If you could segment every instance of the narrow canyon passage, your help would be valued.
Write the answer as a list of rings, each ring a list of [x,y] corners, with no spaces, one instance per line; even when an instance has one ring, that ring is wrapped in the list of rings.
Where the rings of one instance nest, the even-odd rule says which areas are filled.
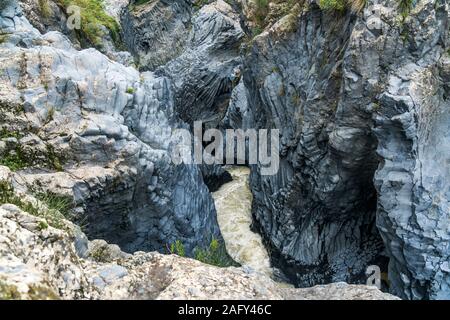
[[[256,271],[271,276],[273,272],[270,265],[270,261],[268,253],[262,242],[261,236],[251,231],[250,227],[252,222],[251,208],[252,202],[252,195],[248,181],[250,169],[246,167],[232,167],[227,170],[234,179],[230,182],[225,184],[217,191],[213,193],[219,226],[224,239],[227,250],[231,257],[242,265],[250,267]]]

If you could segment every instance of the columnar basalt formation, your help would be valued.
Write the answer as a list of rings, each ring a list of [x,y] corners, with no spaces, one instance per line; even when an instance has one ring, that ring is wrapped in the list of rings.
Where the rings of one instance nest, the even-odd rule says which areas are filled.
[[[379,263],[378,257],[383,247],[375,226],[376,195],[372,180],[377,163],[375,138],[371,131],[372,121],[370,112],[358,107],[365,103],[355,91],[345,96],[345,73],[343,61],[354,27],[356,16],[349,14],[335,14],[325,13],[313,3],[304,6],[285,17],[254,39],[245,60],[244,77],[250,109],[254,116],[254,125],[260,128],[278,128],[281,134],[280,152],[282,159],[279,173],[274,176],[260,176],[258,168],[253,167],[251,183],[255,197],[253,209],[257,228],[265,237],[272,250],[274,260],[297,285],[304,286],[341,280],[355,282],[364,280],[367,265]]]
[[[68,39],[58,32],[48,32],[43,36],[27,22],[17,4],[3,9],[0,24],[5,39],[0,46],[2,72],[0,76],[2,116],[1,126],[8,132],[17,132],[20,137],[14,152],[4,157],[18,156],[24,168],[19,170],[21,183],[49,191],[73,196],[79,207],[74,219],[85,227],[90,238],[101,238],[120,245],[125,251],[152,250],[167,252],[167,246],[177,240],[184,241],[188,254],[195,246],[207,246],[212,237],[220,238],[213,201],[203,180],[199,168],[195,166],[173,165],[171,161],[172,129],[186,126],[175,117],[169,79],[147,72],[141,74],[134,69],[112,61],[94,49],[78,51],[74,49]],[[42,167],[37,154],[47,162],[46,168]]]
[[[448,3],[444,1],[420,1],[414,5],[408,17],[402,17],[397,1],[368,1],[364,10],[357,14],[350,11],[341,14],[324,12],[313,2],[305,1],[300,10],[283,18],[254,39],[245,60],[244,78],[249,106],[258,127],[280,128],[282,137],[281,154],[283,158],[279,175],[271,177],[260,176],[258,168],[253,168],[252,186],[255,197],[254,210],[255,224],[271,248],[274,260],[301,286],[339,280],[358,281],[368,264],[380,264],[385,253],[389,259],[390,290],[401,297],[411,299],[448,298],[448,219],[444,216],[448,209],[448,156],[446,140],[448,126],[447,71],[448,59]]]
[[[250,185],[253,195],[253,229],[261,234],[273,262],[295,286],[306,287],[333,282],[365,283],[367,266],[377,264],[388,277],[389,292],[406,299],[450,299],[449,239],[450,106],[449,3],[445,0],[422,0],[399,4],[398,0],[371,0],[339,10],[324,6],[323,0],[268,1],[266,6],[255,0],[224,1],[164,0],[139,1],[107,0],[104,8],[118,23],[123,44],[116,43],[106,28],[94,45],[66,26],[67,14],[58,1],[20,0],[5,0],[0,3],[0,141],[0,288],[12,297],[39,298],[174,298],[178,297],[195,298],[295,299],[336,298],[392,298],[372,288],[339,284],[309,289],[283,289],[271,280],[247,268],[216,269],[188,259],[149,252],[168,253],[171,244],[180,240],[190,257],[196,247],[207,247],[213,237],[221,240],[211,193],[227,178],[221,165],[173,165],[170,155],[177,141],[172,135],[176,128],[192,129],[193,121],[202,120],[206,129],[280,129],[280,170],[273,176],[262,175],[260,165],[251,165]],[[72,199],[71,223],[63,219],[58,229],[41,215],[53,209],[41,204],[42,194]],[[26,270],[30,278],[16,270]]]

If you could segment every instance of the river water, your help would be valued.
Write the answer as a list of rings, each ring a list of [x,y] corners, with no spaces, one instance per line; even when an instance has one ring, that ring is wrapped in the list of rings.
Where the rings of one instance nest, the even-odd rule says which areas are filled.
[[[226,248],[231,257],[242,265],[248,266],[257,271],[272,276],[273,272],[271,267],[268,253],[264,246],[260,235],[251,231],[250,228],[252,221],[251,209],[252,199],[252,195],[249,185],[249,179],[250,169],[246,167],[232,167],[226,170],[231,174],[233,181],[225,184],[217,191],[213,193],[219,226],[225,242]]]

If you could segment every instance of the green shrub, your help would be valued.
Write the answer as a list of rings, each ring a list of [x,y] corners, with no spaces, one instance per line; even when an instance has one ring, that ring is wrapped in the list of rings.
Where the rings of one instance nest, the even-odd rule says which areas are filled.
[[[229,255],[226,250],[225,244],[217,239],[213,238],[208,248],[204,249],[200,248],[195,248],[194,253],[195,259],[200,261],[204,263],[220,267],[240,266],[234,261]]]
[[[398,0],[399,2],[398,9],[402,18],[402,21],[404,21],[408,16],[413,8],[414,0]]]
[[[0,278],[0,300],[18,300],[22,297],[16,286],[12,285],[9,285],[2,280]]]
[[[23,169],[32,165],[32,161],[29,161],[29,160],[24,154],[22,147],[18,144],[13,151],[9,151],[9,153],[0,157],[0,165],[6,166],[7,167],[12,171],[17,171]]]
[[[46,144],[46,153],[39,156],[37,153],[30,151],[25,152],[24,148],[18,143],[10,150],[5,154],[0,156],[0,165],[6,166],[12,171],[16,171],[35,166],[40,166],[48,168],[57,171],[62,171],[63,169],[62,164],[64,160],[59,154],[58,155],[51,144]],[[20,138],[17,135],[16,138]]]
[[[200,248],[198,247],[194,249],[194,259],[195,259],[204,263],[220,267],[241,266],[231,258],[227,252],[226,248],[224,243],[214,238],[212,238],[210,245],[206,248]],[[179,240],[178,240],[170,245],[170,253],[175,254],[182,257],[186,257],[185,249],[183,243]]]
[[[46,157],[46,166],[57,171],[63,171],[63,164],[64,160],[61,155],[57,154],[52,144],[46,144],[46,148],[47,152]]]
[[[178,239],[175,243],[171,244],[170,249],[171,254],[176,254],[182,257],[185,257],[185,249],[183,243],[179,240]]]
[[[114,42],[119,45],[120,41],[120,27],[116,20],[105,12],[104,7],[103,0],[56,0],[66,11],[69,6],[74,5],[80,7],[81,21],[81,29],[79,32],[92,44],[98,47],[102,47],[101,39],[104,34],[101,28],[102,25],[108,29]]]
[[[0,140],[5,138],[9,138],[14,137],[12,138],[20,139],[22,138],[22,134],[18,131],[14,130],[9,130],[5,127],[3,127],[0,131]]]
[[[345,10],[347,6],[347,1],[345,0],[320,0],[319,2],[319,6],[322,10],[326,10],[341,11],[341,12]]]
[[[252,31],[253,36],[260,34],[266,27],[269,21],[275,21],[289,14],[292,14],[292,18],[291,22],[293,25],[296,24],[297,18],[301,10],[307,6],[306,0],[288,0],[284,1],[264,0],[255,0],[254,4],[255,4],[254,16],[251,19],[255,26]],[[270,3],[274,3],[277,5],[274,10],[270,9]],[[297,4],[298,8],[295,12],[293,10]],[[292,30],[296,29],[293,26]]]
[[[106,246],[101,246],[90,252],[89,256],[94,260],[94,261],[102,263],[110,262],[111,260],[110,252]]]
[[[255,26],[252,30],[252,36],[254,36],[254,37],[262,33],[263,31],[263,29],[259,26]]]
[[[255,14],[255,21],[257,24],[260,27],[264,25],[266,16],[267,16],[269,9],[269,5],[270,1],[268,0],[256,0],[255,3],[256,7]]]
[[[49,18],[53,13],[48,1],[50,0],[38,0],[38,4],[41,15],[45,18]]]

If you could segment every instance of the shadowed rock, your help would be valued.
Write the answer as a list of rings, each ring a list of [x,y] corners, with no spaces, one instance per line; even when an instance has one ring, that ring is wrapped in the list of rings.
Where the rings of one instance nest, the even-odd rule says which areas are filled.
[[[189,254],[195,246],[207,246],[212,236],[220,238],[213,201],[197,166],[172,165],[170,154],[173,144],[172,129],[186,126],[175,117],[169,79],[162,77],[156,77],[151,73],[140,73],[132,68],[113,62],[95,49],[76,51],[65,36],[55,31],[42,35],[16,10],[9,7],[1,12],[0,25],[9,36],[0,46],[0,64],[3,72],[0,76],[0,100],[2,111],[1,125],[8,131],[35,138],[34,146],[26,140],[30,149],[29,158],[21,151],[18,184],[73,197],[78,207],[74,219],[85,227],[89,237],[102,238],[120,245],[125,251],[148,250],[167,251],[167,245],[179,240],[184,243]],[[45,168],[39,164],[32,151],[43,145],[52,151],[44,154],[49,160]]]

